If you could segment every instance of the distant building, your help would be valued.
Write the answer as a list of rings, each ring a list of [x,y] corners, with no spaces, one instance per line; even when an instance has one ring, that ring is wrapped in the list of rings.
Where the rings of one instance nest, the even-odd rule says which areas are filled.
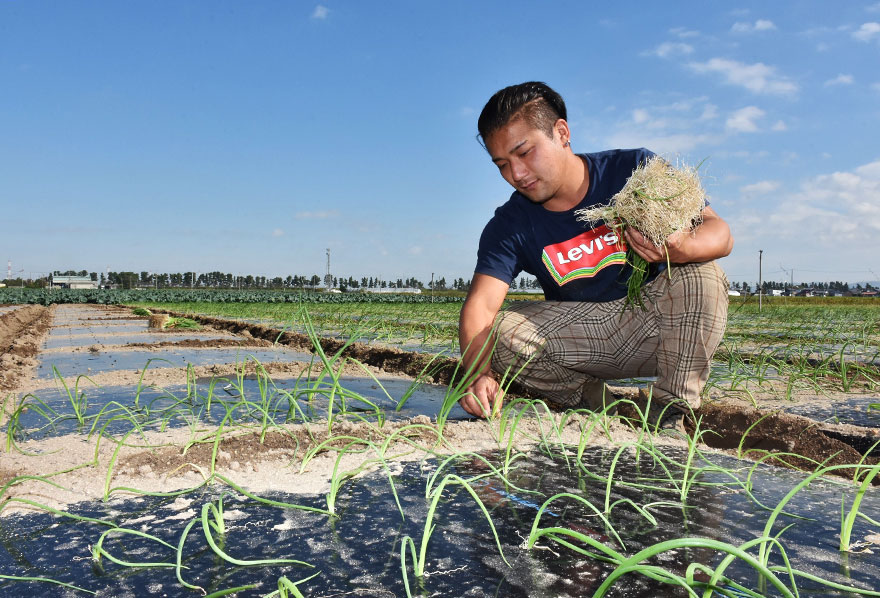
[[[828,292],[823,289],[818,289],[811,287],[807,287],[797,291],[794,296],[803,297],[822,297],[827,296]]]
[[[98,289],[98,282],[93,280],[88,276],[79,276],[53,275],[50,278],[50,288],[83,289]]]
[[[406,287],[394,288],[390,287],[380,288],[365,288],[361,287],[356,289],[349,289],[349,292],[356,292],[386,294],[420,294],[423,292],[420,288],[410,287]]]

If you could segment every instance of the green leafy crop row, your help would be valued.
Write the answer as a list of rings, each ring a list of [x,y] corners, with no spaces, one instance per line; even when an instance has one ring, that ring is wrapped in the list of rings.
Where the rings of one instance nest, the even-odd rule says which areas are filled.
[[[38,304],[43,305],[71,303],[113,304],[143,302],[186,302],[233,303],[428,303],[462,303],[464,297],[419,295],[408,294],[334,293],[294,291],[287,292],[263,291],[166,289],[124,290],[57,289],[0,288],[0,304]]]

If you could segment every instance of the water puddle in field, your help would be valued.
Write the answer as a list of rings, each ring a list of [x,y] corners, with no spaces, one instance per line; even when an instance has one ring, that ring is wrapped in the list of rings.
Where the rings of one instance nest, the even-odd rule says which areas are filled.
[[[180,384],[166,388],[119,386],[97,387],[84,380],[75,388],[36,391],[22,400],[30,406],[17,419],[14,425],[16,440],[34,439],[100,430],[108,434],[124,434],[132,429],[132,419],[145,429],[190,425],[195,421],[217,425],[231,412],[238,423],[262,423],[265,413],[276,424],[326,420],[332,395],[335,416],[351,421],[402,421],[424,414],[435,420],[446,394],[446,386],[419,384],[396,378],[340,377],[341,388],[333,392],[329,379],[318,383],[295,379],[271,380],[250,375],[241,379],[234,376],[219,378],[199,378],[190,388]],[[448,420],[472,419],[470,415],[457,405],[449,411]],[[75,416],[78,409],[82,418]]]
[[[764,347],[764,351],[768,352],[773,358],[791,361],[810,360],[818,365],[823,363],[831,367],[839,367],[842,357],[845,362],[852,363],[875,365],[880,365],[880,349],[874,346],[868,346],[848,344],[819,343],[807,345],[777,347],[772,345]]]
[[[55,335],[49,338],[42,347],[46,349],[85,347],[95,345],[124,345],[134,343],[146,343],[177,342],[189,340],[217,340],[238,338],[232,335],[220,333],[183,333],[142,332],[131,334],[92,334],[70,335],[65,336]]]
[[[755,383],[760,383],[772,380],[782,380],[788,377],[783,375],[775,368],[770,366],[763,366],[759,367],[746,363],[731,364],[714,360],[710,365],[710,379],[717,384],[719,383],[727,385],[750,382]]]
[[[98,335],[104,332],[135,332],[147,330],[147,322],[133,323],[129,320],[120,320],[119,324],[108,326],[106,322],[102,322],[101,325],[85,325],[59,326],[56,322],[49,333],[49,338],[86,334]]]
[[[796,405],[786,410],[791,413],[808,417],[820,422],[849,424],[869,428],[880,428],[880,397],[854,397],[846,399],[831,401],[824,404],[808,404]]]
[[[40,355],[40,364],[37,369],[37,378],[50,378],[54,376],[53,365],[63,377],[93,374],[99,372],[142,369],[149,361],[152,368],[165,367],[179,367],[237,363],[252,358],[262,363],[279,362],[308,362],[315,358],[311,353],[299,352],[282,348],[266,349],[247,348],[231,349],[199,349],[164,347],[158,350],[122,350],[110,352],[45,353]]]
[[[337,518],[292,508],[270,506],[232,492],[224,497],[225,532],[221,537],[201,515],[204,505],[220,498],[220,487],[175,498],[148,497],[79,504],[69,510],[72,515],[101,519],[154,537],[114,532],[104,539],[102,548],[118,559],[132,563],[162,563],[165,568],[125,567],[103,558],[100,567],[93,566],[90,552],[108,526],[45,514],[15,515],[0,519],[0,569],[7,575],[50,578],[96,592],[98,596],[191,595],[176,579],[173,566],[186,526],[196,521],[181,546],[181,578],[210,592],[254,584],[234,594],[240,598],[262,596],[276,589],[281,574],[294,581],[319,573],[297,587],[305,596],[406,596],[400,556],[404,537],[414,538],[418,554],[428,510],[424,488],[437,462],[393,464],[394,486],[403,515],[399,511],[388,477],[382,471],[346,481],[335,500]],[[611,529],[592,510],[574,498],[554,499],[538,521],[538,527],[568,530],[627,557],[677,538],[704,539],[738,545],[763,535],[770,512],[757,506],[726,473],[706,471],[695,480],[682,509],[674,482],[643,452],[639,460],[627,452],[616,462],[614,452],[594,450],[585,453],[581,468],[537,452],[515,461],[506,485],[494,476],[476,478],[471,484],[495,526],[506,563],[495,543],[489,523],[471,495],[455,484],[446,485],[433,516],[435,528],[426,547],[423,578],[413,576],[413,559],[406,549],[406,574],[414,596],[582,597],[592,595],[615,568],[612,564],[579,553],[545,535],[531,551],[524,546],[542,503],[551,495],[569,491],[608,513]],[[772,528],[793,568],[836,582],[874,589],[880,576],[880,563],[874,553],[840,554],[836,546],[841,495],[853,490],[818,480],[796,495]],[[705,546],[659,550],[645,562],[681,577],[692,562],[717,566],[725,554]],[[754,498],[771,507],[804,478],[795,472],[759,467],[751,479]],[[685,596],[680,589],[631,572],[621,576],[606,595],[617,598],[661,598]],[[735,560],[724,574],[762,596],[782,595],[772,584],[761,584],[753,568],[743,560]],[[26,598],[64,592],[44,582],[0,580],[0,594],[10,598]],[[208,546],[207,532],[220,550],[240,560],[295,558],[313,566],[290,564],[235,566],[224,561]],[[492,473],[481,459],[463,457],[445,471],[467,478]],[[797,577],[800,597],[855,596]],[[327,508],[324,496],[276,493],[265,497],[315,508]],[[750,464],[715,455],[712,462],[734,470],[738,480],[744,481]],[[873,488],[863,497],[862,512],[876,518],[880,510],[880,497]],[[858,520],[853,539],[869,538],[870,524]],[[614,464],[613,483],[607,499],[604,478]],[[783,564],[779,548],[771,551],[770,566]],[[728,585],[723,596],[746,596]],[[589,549],[586,541],[568,537],[572,545]],[[789,584],[787,574],[777,573],[782,583]],[[647,510],[641,513],[628,500]],[[683,461],[682,453],[669,455]]]

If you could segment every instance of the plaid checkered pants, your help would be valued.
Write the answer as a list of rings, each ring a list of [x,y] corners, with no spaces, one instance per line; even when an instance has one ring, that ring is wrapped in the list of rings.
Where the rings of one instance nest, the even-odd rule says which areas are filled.
[[[580,405],[583,386],[603,380],[656,375],[652,396],[665,403],[675,398],[684,399],[695,410],[701,405],[700,394],[708,378],[711,359],[723,336],[728,310],[728,280],[715,261],[672,266],[671,278],[665,271],[644,288],[645,309],[624,309],[624,299],[601,303],[545,301],[537,302],[517,302],[499,313],[495,321],[497,342],[492,359],[492,369],[499,373],[519,371],[517,382],[563,408]]]

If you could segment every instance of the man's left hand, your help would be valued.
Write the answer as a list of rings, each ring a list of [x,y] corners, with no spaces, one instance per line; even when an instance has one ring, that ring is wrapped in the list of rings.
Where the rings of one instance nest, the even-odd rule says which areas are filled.
[[[733,246],[733,239],[728,225],[714,211],[709,205],[702,210],[702,222],[692,230],[683,230],[670,235],[666,240],[665,246],[656,247],[637,230],[628,227],[624,232],[625,240],[634,251],[651,263],[667,262],[667,255],[669,263],[680,264],[695,262],[703,262],[729,255]]]
[[[664,246],[657,247],[640,232],[632,228],[628,228],[623,232],[627,243],[637,253],[650,263],[666,263],[668,254],[668,262],[673,263],[683,263],[688,261],[684,251],[683,246],[691,233],[686,231],[678,231],[667,238]]]

